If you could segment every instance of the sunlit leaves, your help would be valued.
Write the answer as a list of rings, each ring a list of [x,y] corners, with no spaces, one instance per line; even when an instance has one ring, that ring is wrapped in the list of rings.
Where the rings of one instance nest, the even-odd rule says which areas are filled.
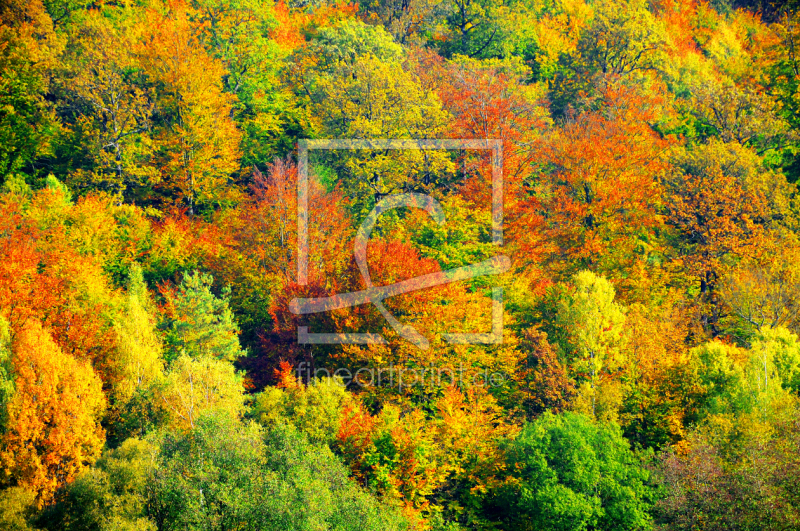
[[[74,479],[77,473],[98,457],[104,441],[104,432],[99,423],[100,417],[107,404],[101,388],[101,381],[86,361],[79,361],[59,348],[53,341],[48,331],[35,321],[30,321],[18,333],[12,347],[15,391],[8,405],[8,427],[2,438],[0,459],[7,474],[20,484],[36,492],[40,502],[48,501],[59,486]]]

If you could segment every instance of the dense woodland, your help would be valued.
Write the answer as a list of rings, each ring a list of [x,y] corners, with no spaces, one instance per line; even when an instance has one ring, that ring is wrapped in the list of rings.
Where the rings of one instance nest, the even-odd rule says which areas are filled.
[[[360,4],[320,0],[0,0],[0,528],[14,530],[711,530],[800,529],[800,222],[796,184],[800,172],[800,5],[692,0],[363,0]],[[425,350],[398,336],[373,304],[298,317],[288,310],[291,299],[358,291],[367,287],[352,254],[357,228],[382,197],[413,192],[433,195],[447,216],[441,225],[422,209],[406,208],[383,213],[368,245],[369,270],[376,286],[508,255],[511,270],[386,299],[387,310],[430,341]],[[297,145],[299,139],[497,139],[503,144],[504,246],[491,243],[491,157],[482,150],[341,150],[310,153],[308,283],[297,282]],[[493,286],[504,290],[504,341],[500,344],[449,344],[445,334],[490,331]],[[315,332],[378,332],[385,345],[299,345],[298,325]],[[446,375],[386,382],[366,377],[388,367],[396,373]]]

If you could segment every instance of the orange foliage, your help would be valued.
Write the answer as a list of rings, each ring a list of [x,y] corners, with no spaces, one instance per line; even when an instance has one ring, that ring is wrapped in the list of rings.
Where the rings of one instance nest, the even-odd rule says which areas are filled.
[[[501,159],[502,163],[503,198],[506,221],[516,219],[524,232],[536,231],[541,222],[541,217],[529,215],[531,208],[520,210],[519,199],[526,198],[529,202],[534,201],[523,187],[538,168],[543,135],[551,126],[548,110],[543,98],[522,82],[517,74],[499,67],[468,61],[445,64],[442,58],[430,51],[415,50],[414,67],[423,84],[438,93],[444,107],[454,116],[447,133],[454,138],[499,140],[502,147]],[[486,150],[470,154],[479,156],[472,158],[465,156],[462,162],[466,180],[461,191],[475,208],[488,210],[492,204],[492,162]],[[527,247],[524,252],[526,264],[538,263],[541,253]]]
[[[664,23],[679,55],[685,55],[691,52],[698,52],[697,43],[704,44],[709,37],[709,28],[703,28],[699,19],[698,4],[697,0],[660,0],[655,3],[656,12]]]
[[[312,35],[314,31],[326,26],[334,24],[338,21],[351,17],[358,11],[358,3],[343,1],[317,6],[312,10],[290,9],[283,0],[275,3],[273,11],[277,24],[270,32],[271,38],[285,51],[290,52],[302,47],[306,44],[308,36]]]
[[[90,297],[86,294],[93,291],[108,294],[100,265],[90,256],[79,254],[68,240],[63,225],[54,225],[43,229],[21,215],[21,206],[11,201],[0,205],[0,231],[6,236],[0,240],[0,306],[4,316],[15,329],[23,328],[30,319],[38,319],[47,325],[61,349],[79,359],[90,360],[108,385],[113,378],[109,357],[114,351],[114,340],[108,316],[110,301]],[[60,193],[44,190],[37,195],[30,209],[48,210],[60,200]]]
[[[32,320],[19,330],[12,345],[15,392],[8,406],[8,429],[2,439],[1,461],[6,472],[16,483],[36,492],[41,503],[50,499],[57,487],[72,480],[80,471],[99,457],[105,438],[99,419],[106,406],[100,380],[88,363],[79,361],[62,351],[37,321]]]
[[[621,423],[631,439],[645,446],[660,445],[667,443],[677,443],[685,437],[688,423],[686,417],[693,413],[687,405],[701,393],[695,378],[691,376],[686,346],[687,330],[685,317],[678,308],[649,310],[640,305],[632,305],[627,316],[626,325],[630,341],[628,366],[625,371],[626,407],[621,416]]]
[[[296,283],[297,261],[297,167],[288,161],[277,160],[268,166],[266,174],[254,169],[250,197],[235,211],[218,219],[220,251],[207,259],[206,263],[220,283],[232,285],[233,299],[256,300],[259,306],[253,310],[263,317],[252,324],[252,333],[261,337],[260,355],[243,360],[258,386],[270,382],[279,359],[294,363],[304,358],[306,353],[296,342],[297,318],[287,310],[289,301],[296,296],[320,296],[347,291],[348,274],[352,273],[352,225],[346,208],[347,200],[338,189],[328,191],[310,175],[308,193],[308,286],[300,286]],[[310,317],[327,320],[328,314]]]
[[[359,402],[345,408],[339,430],[336,437],[338,447],[342,452],[345,462],[349,463],[356,478],[363,482],[366,480],[365,471],[361,467],[368,448],[371,444],[376,425],[376,419],[363,409]]]
[[[277,367],[274,371],[277,382],[276,387],[290,390],[299,388],[301,384],[298,380],[298,378],[291,364],[285,361],[281,361],[278,369]]]
[[[765,256],[771,247],[769,229],[772,214],[769,201],[764,192],[756,187],[749,187],[739,181],[735,176],[726,174],[719,164],[715,166],[713,165],[698,175],[688,175],[681,179],[668,199],[669,207],[669,222],[678,232],[684,241],[674,262],[699,284],[702,325],[714,336],[718,333],[717,323],[720,309],[716,287],[720,278],[731,269],[731,257],[758,259]]]
[[[605,271],[618,269],[621,261],[635,259],[635,238],[660,225],[659,209],[661,200],[659,177],[668,167],[664,155],[671,142],[654,131],[651,126],[659,117],[659,106],[663,101],[657,95],[645,97],[633,89],[617,83],[609,83],[600,88],[601,95],[596,109],[570,118],[561,129],[549,138],[542,154],[549,166],[548,174],[537,187],[541,201],[532,198],[523,209],[529,211],[510,227],[523,256],[547,252],[550,269],[562,273],[590,267]],[[541,231],[532,231],[527,222],[537,215],[544,225]]]
[[[388,404],[378,416],[370,416],[359,403],[349,408],[344,415],[337,438],[337,445],[359,481],[371,485],[384,495],[403,501],[408,515],[415,519],[436,510],[432,505],[432,495],[459,490],[465,492],[461,498],[475,507],[480,505],[479,498],[501,483],[505,463],[498,443],[504,438],[513,435],[515,428],[502,422],[502,410],[484,390],[472,389],[463,394],[456,386],[450,386],[435,404],[436,417],[427,419],[420,409],[402,410]]]

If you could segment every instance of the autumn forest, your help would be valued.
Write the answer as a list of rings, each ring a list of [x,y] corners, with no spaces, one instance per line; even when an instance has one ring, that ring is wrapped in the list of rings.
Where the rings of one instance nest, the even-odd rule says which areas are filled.
[[[0,0],[0,530],[150,531],[800,530],[800,9],[793,0],[82,0]],[[376,298],[384,287],[412,285],[416,278],[430,283]],[[300,300],[332,303],[325,311],[299,311]],[[328,139],[361,141],[338,150],[325,146]],[[455,274],[502,262],[491,274]],[[397,196],[419,201],[386,207]]]

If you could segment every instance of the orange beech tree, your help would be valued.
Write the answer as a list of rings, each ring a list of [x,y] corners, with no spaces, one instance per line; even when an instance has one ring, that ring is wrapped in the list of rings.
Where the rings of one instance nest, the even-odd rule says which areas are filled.
[[[641,239],[647,240],[653,228],[661,223],[658,213],[661,194],[658,176],[667,169],[665,154],[670,142],[651,128],[658,117],[658,106],[661,102],[657,97],[645,96],[635,89],[618,82],[610,82],[602,86],[595,109],[569,118],[548,140],[543,152],[548,167],[540,180],[529,206],[540,211],[544,221],[543,231],[529,235],[549,243],[548,267],[558,276],[589,267],[604,273],[618,271],[637,259],[634,249]]]
[[[526,190],[526,184],[535,179],[540,164],[542,144],[547,133],[553,126],[542,94],[537,89],[521,82],[526,70],[518,65],[495,62],[486,63],[465,58],[448,63],[432,52],[419,50],[410,60],[425,86],[436,91],[444,107],[453,115],[447,131],[450,137],[499,140],[502,151],[503,204],[508,238],[515,252],[512,257],[521,267],[536,267],[540,261],[544,245],[531,239],[531,234],[536,234],[542,222],[541,212],[531,207],[539,201]],[[462,153],[460,160],[463,176],[459,192],[467,201],[470,208],[488,212],[492,203],[492,162],[486,151]]]
[[[40,503],[49,501],[57,487],[73,480],[80,471],[99,457],[106,436],[99,422],[106,405],[100,379],[86,361],[79,361],[62,351],[38,321],[32,320],[16,331],[12,347],[12,362],[15,390],[8,404],[7,428],[1,439],[0,459],[8,479],[37,493]]]
[[[697,301],[701,309],[701,323],[712,336],[720,333],[719,322],[722,310],[718,290],[718,283],[736,261],[745,258],[757,260],[765,256],[781,225],[790,224],[793,216],[789,212],[784,178],[780,175],[773,175],[758,167],[748,167],[748,151],[735,144],[713,142],[676,156],[676,170],[667,181],[669,192],[667,196],[667,221],[677,232],[678,239],[675,243],[675,264],[688,275],[697,290]]]

